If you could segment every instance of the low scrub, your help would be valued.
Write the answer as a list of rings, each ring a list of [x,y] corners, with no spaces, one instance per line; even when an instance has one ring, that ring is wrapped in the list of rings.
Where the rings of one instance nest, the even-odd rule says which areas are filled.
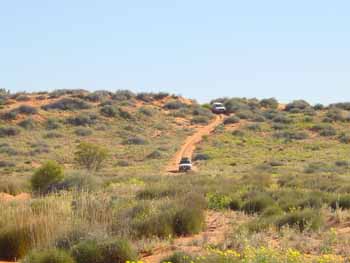
[[[171,255],[163,259],[162,259],[160,263],[170,263],[168,262],[175,263],[189,263],[196,262],[194,257],[189,254],[182,252],[178,251],[180,252],[175,252]]]
[[[274,203],[273,199],[269,196],[265,194],[258,194],[253,197],[249,199],[246,201],[245,202],[242,207],[242,211],[243,211],[248,214],[254,214],[263,212],[266,208],[274,204]]]
[[[71,257],[69,253],[62,250],[54,249],[49,249],[51,250],[35,251],[33,252],[24,259],[23,263],[75,263],[74,259]]]
[[[174,231],[178,236],[183,236],[195,234],[199,233],[202,229],[204,225],[204,211],[195,207],[184,207],[179,210],[175,213],[173,221]]]
[[[296,227],[301,232],[305,231],[306,230],[316,230],[320,229],[323,224],[323,220],[322,216],[320,212],[312,209],[307,209],[303,210],[299,210],[285,214],[276,221],[276,226],[280,229],[285,226],[294,227]]]
[[[65,111],[70,110],[68,111],[79,110],[88,109],[92,106],[86,102],[82,100],[74,98],[63,98],[55,102],[43,106],[41,107],[45,110],[61,110]]]
[[[35,172],[31,179],[31,184],[34,191],[41,193],[46,193],[50,191],[55,190],[55,185],[57,184],[64,178],[63,169],[59,164],[53,161],[48,161],[37,170]]]
[[[121,239],[112,239],[105,241],[83,241],[72,248],[72,255],[77,263],[124,263],[128,261],[137,261],[137,254],[128,241]]]
[[[31,236],[30,229],[26,227],[21,228],[17,228],[17,226],[10,227],[8,226],[0,229],[0,260],[14,261],[23,257],[28,253],[32,246],[32,241]]]
[[[0,137],[6,137],[15,136],[19,134],[20,132],[20,130],[18,128],[10,126],[2,126],[4,127],[0,127]]]
[[[226,125],[238,123],[240,122],[240,118],[236,116],[231,116],[226,118],[225,117],[224,124],[225,125]]]

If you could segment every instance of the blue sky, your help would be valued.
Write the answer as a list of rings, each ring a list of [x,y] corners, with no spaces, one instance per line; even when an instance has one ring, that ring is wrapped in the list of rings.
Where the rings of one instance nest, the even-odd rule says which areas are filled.
[[[16,0],[4,1],[0,2],[0,87],[15,91],[36,91],[62,88],[109,89],[131,89],[137,91],[167,91],[204,101],[221,96],[275,97],[284,102],[303,97],[313,103],[320,102],[325,103],[350,100],[350,1],[300,0],[289,1],[273,0],[216,0],[132,0],[128,1],[112,0],[37,0],[25,1]]]

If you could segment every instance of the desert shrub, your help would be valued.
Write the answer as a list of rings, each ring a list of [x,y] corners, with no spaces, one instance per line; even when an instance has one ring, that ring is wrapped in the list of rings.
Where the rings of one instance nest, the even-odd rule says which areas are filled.
[[[0,161],[0,168],[8,167],[6,168],[11,167],[15,167],[15,163],[9,161],[1,160]]]
[[[112,95],[112,99],[118,101],[124,101],[129,100],[135,97],[135,94],[132,92],[128,90],[118,90],[113,94]]]
[[[213,114],[210,109],[209,107],[209,109],[205,107],[201,106],[195,106],[195,107],[192,112],[192,115],[197,116],[205,116],[209,118],[210,118],[214,115]]]
[[[54,249],[49,249],[51,250],[35,251],[31,252],[24,260],[23,263],[75,263],[74,259],[71,257],[69,253],[62,250]]]
[[[242,137],[246,136],[245,135],[244,131],[240,130],[234,130],[232,133],[233,136]]]
[[[315,125],[310,129],[313,131],[317,132],[322,136],[323,136],[327,137],[336,135],[337,131],[336,130],[333,126],[325,124],[317,124],[319,125]]]
[[[136,136],[132,137],[131,137],[123,141],[123,144],[126,145],[145,145],[149,143],[144,139],[144,138]]]
[[[188,254],[183,252],[174,252],[173,254],[163,259],[162,259],[160,263],[170,263],[168,262],[175,263],[188,263],[195,262],[195,258]]]
[[[9,177],[11,178],[4,177],[0,179],[0,192],[7,193],[12,195],[16,195],[23,192],[27,191],[27,180],[25,179],[19,178],[15,178]]]
[[[293,122],[293,120],[286,115],[281,113],[279,114],[278,114],[274,117],[273,117],[272,121],[276,123],[278,123],[289,124]]]
[[[119,116],[124,119],[128,120],[132,120],[133,118],[132,114],[130,112],[126,111],[121,108],[119,108]]]
[[[47,130],[52,130],[60,128],[60,124],[59,123],[56,119],[50,118],[46,121],[45,126]]]
[[[248,104],[246,99],[236,98],[232,98],[230,99],[226,99],[224,102],[224,104],[228,113],[233,113],[238,111],[239,110],[250,110],[250,108]],[[219,100],[215,100],[219,102],[221,101]]]
[[[157,92],[159,93],[155,93],[153,96],[154,99],[157,100],[161,100],[169,96],[170,94],[166,92]]]
[[[98,90],[100,91],[95,91],[84,96],[82,96],[83,99],[88,101],[95,102],[99,102],[103,100],[108,98],[111,94],[111,92],[102,90]]]
[[[303,100],[296,100],[292,102],[288,104],[287,103],[285,110],[291,112],[300,112],[305,109],[310,107],[310,104]]]
[[[242,205],[241,200],[240,198],[234,197],[230,197],[230,200],[228,206],[229,209],[234,211],[238,211],[240,210]]]
[[[25,129],[31,129],[35,127],[35,123],[33,119],[29,118],[27,119],[22,121],[18,123],[19,126]]]
[[[278,130],[283,130],[289,127],[288,126],[288,125],[281,123],[273,123],[271,127],[273,128],[271,129]]]
[[[315,109],[313,110],[319,111],[324,109],[324,105],[319,103],[317,104],[315,104],[313,108]]]
[[[92,135],[92,130],[87,128],[79,128],[75,130],[74,133],[78,136],[88,136]]]
[[[231,198],[228,196],[223,194],[215,193],[208,193],[206,197],[207,198],[208,206],[209,209],[217,210],[226,209],[230,207]]]
[[[71,252],[71,253],[73,257],[77,263],[102,263],[103,257],[101,249],[98,245],[97,241],[95,240],[85,240],[87,241],[82,241],[72,247]]]
[[[154,110],[150,107],[141,107],[140,109],[139,107],[139,112],[144,115],[146,116],[150,116],[149,117],[154,115]]]
[[[30,97],[28,95],[24,94],[17,94],[19,95],[14,98],[18,101],[29,101],[30,99]]]
[[[339,135],[338,138],[339,142],[346,144],[350,144],[350,135],[345,133],[343,133]]]
[[[58,98],[65,95],[79,96],[83,96],[81,95],[88,93],[88,91],[81,89],[58,89],[49,93],[49,97],[52,98]]]
[[[177,235],[181,236],[195,234],[199,233],[202,229],[204,225],[204,214],[202,210],[194,207],[184,207],[177,211],[176,212],[174,216],[174,230]]]
[[[262,126],[258,123],[254,123],[247,125],[246,129],[247,128],[249,130],[257,132],[262,130],[261,127]]]
[[[199,153],[195,155],[193,159],[195,161],[200,161],[209,160],[210,158],[211,157],[207,154],[203,153]]]
[[[41,193],[45,193],[53,189],[55,185],[56,184],[60,182],[64,177],[63,173],[63,169],[59,164],[54,161],[48,161],[35,171],[31,179],[31,185],[34,191]]]
[[[265,208],[263,212],[261,213],[261,217],[264,218],[274,217],[279,216],[283,214],[283,210],[278,206],[276,205],[272,205],[272,206]]]
[[[331,103],[330,108],[337,108],[349,111],[350,109],[350,102],[342,102],[344,103],[338,103],[332,104]]]
[[[242,209],[245,213],[250,214],[260,213],[266,208],[274,204],[274,203],[273,199],[269,196],[265,194],[257,194],[257,195],[249,199],[243,204]]]
[[[168,186],[165,186],[153,185],[137,192],[136,194],[136,198],[140,200],[147,200],[160,199],[166,197],[173,197],[177,194],[177,190]]]
[[[224,125],[226,125],[238,123],[240,122],[240,118],[236,116],[231,116],[226,118],[225,117],[224,123],[223,121]]]
[[[17,108],[15,109],[14,110],[21,114],[25,114],[29,115],[32,114],[36,114],[37,112],[37,108],[30,106],[26,105],[22,105]]]
[[[15,136],[19,134],[20,132],[20,130],[18,128],[10,126],[2,126],[4,127],[0,127],[0,137],[6,137]]]
[[[90,104],[89,104],[84,101],[80,99],[72,98],[63,98],[55,102],[43,106],[41,107],[45,110],[61,110],[65,111],[70,110],[70,111],[75,110],[89,109],[91,107]]]
[[[191,124],[203,124],[205,125],[209,123],[209,118],[205,116],[194,116],[191,120]]]
[[[70,117],[66,119],[67,123],[68,123],[75,126],[90,126],[96,124],[97,116],[93,114],[81,114],[79,115],[74,117]]]
[[[61,138],[64,136],[60,133],[56,132],[49,132],[45,134],[44,137],[45,138],[50,139],[57,138]]]
[[[118,161],[117,161],[116,165],[122,167],[127,167],[131,164],[126,160],[120,160]]]
[[[153,100],[153,96],[154,94],[153,93],[141,92],[137,94],[136,97],[139,100],[146,102],[150,102]]]
[[[307,165],[304,170],[305,173],[309,173],[309,174],[313,173],[328,172],[332,172],[333,170],[330,166],[325,163],[319,162],[312,162],[308,164]]]
[[[331,122],[344,121],[344,117],[343,113],[340,109],[334,108],[330,108],[326,113],[325,118],[327,118],[328,122]]]
[[[259,106],[266,108],[277,109],[278,107],[278,101],[274,98],[269,98],[265,99],[262,99],[259,104],[261,105]]]
[[[101,114],[107,117],[113,117],[117,116],[118,112],[118,110],[114,107],[110,105],[107,105],[103,106],[100,110]]]
[[[240,118],[241,119],[246,119],[244,120],[253,119],[255,115],[254,114],[251,110],[247,110],[241,109],[236,111],[236,116]]]
[[[319,230],[323,223],[323,219],[322,216],[319,211],[318,211],[311,209],[305,209],[303,210],[298,210],[293,212],[287,213],[287,214],[280,217],[276,222],[276,226],[280,229],[285,226],[295,227],[299,229],[300,232],[302,232],[309,229],[314,230]]]
[[[275,132],[273,136],[278,139],[295,140],[304,140],[308,138],[309,137],[307,133],[302,131],[282,131],[278,132]]]
[[[180,101],[176,100],[172,100],[172,101],[167,102],[164,106],[165,109],[170,110],[176,110],[186,107],[186,105]]]
[[[28,227],[19,228],[15,226],[10,227],[8,226],[0,229],[0,260],[14,261],[23,257],[28,253],[32,246],[32,242],[30,230]]]
[[[350,194],[345,194],[337,197],[336,199],[332,200],[331,205],[330,203],[331,208],[335,209],[337,208],[346,209],[350,209]]]
[[[319,209],[322,207],[323,203],[323,196],[321,193],[315,192],[307,195],[304,199],[299,202],[298,207],[302,208],[302,209],[306,208],[310,208]]]
[[[6,144],[0,144],[0,153],[3,153],[8,155],[9,156],[13,156],[18,155],[19,152],[15,149],[13,148],[9,145],[5,143]]]
[[[97,189],[101,186],[101,180],[99,180],[99,178],[92,175],[88,175],[75,172],[66,176],[65,177],[62,182],[60,182],[57,186],[58,190],[74,190],[83,191],[81,190],[87,191],[91,191]]]
[[[77,146],[77,150],[75,153],[75,161],[81,166],[89,170],[94,170],[96,171],[102,168],[102,164],[107,160],[109,153],[108,155],[108,150],[98,145],[86,142],[82,142]]]
[[[40,142],[32,143],[31,142],[30,147],[34,149],[28,153],[31,155],[32,155],[48,153],[50,152],[49,145],[42,141],[38,141]]]
[[[36,96],[35,99],[38,100],[44,100],[48,98],[44,95],[38,95],[40,96]]]
[[[137,260],[137,254],[136,252],[129,242],[129,241],[122,239],[114,239],[106,241],[105,241],[99,244],[98,245],[102,255],[102,261],[98,263],[124,263],[128,261],[128,260],[133,261]]]
[[[173,211],[165,211],[159,212],[142,218],[136,218],[132,223],[132,227],[134,234],[138,237],[143,237],[150,238],[152,237],[167,238],[174,235],[173,218],[174,218]]]
[[[147,159],[160,159],[162,157],[162,153],[160,151],[156,150],[147,155]]]

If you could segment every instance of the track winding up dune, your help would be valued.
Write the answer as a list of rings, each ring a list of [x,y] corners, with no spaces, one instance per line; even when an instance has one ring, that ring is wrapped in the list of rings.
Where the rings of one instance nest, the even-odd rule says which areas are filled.
[[[215,119],[211,123],[204,127],[199,128],[192,136],[189,136],[179,150],[170,161],[168,165],[166,170],[169,172],[177,172],[178,170],[178,165],[182,157],[187,157],[191,158],[193,154],[197,144],[202,140],[203,136],[208,135],[219,125],[221,124],[224,118],[222,115],[216,115]]]

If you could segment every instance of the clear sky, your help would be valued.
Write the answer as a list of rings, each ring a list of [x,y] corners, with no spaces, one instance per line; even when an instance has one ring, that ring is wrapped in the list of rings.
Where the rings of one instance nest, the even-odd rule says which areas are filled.
[[[34,91],[64,88],[106,89],[110,90],[129,89],[136,91],[167,91],[204,101],[220,96],[275,97],[283,101],[301,98],[314,102],[350,101],[350,1],[328,0],[167,0],[56,0],[0,0],[0,87],[15,91]]]

